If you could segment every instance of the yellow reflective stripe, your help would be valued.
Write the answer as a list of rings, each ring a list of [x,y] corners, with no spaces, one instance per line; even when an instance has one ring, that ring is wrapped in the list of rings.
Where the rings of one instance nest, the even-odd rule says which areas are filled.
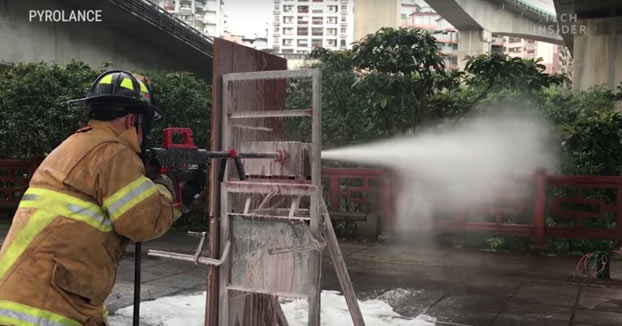
[[[55,191],[39,188],[29,188],[25,193],[19,205],[20,208],[35,208],[47,211],[86,223],[91,226],[96,228],[103,232],[107,232],[112,230],[111,222],[104,211],[95,203],[85,201],[75,197]]]
[[[125,186],[106,199],[104,200],[103,207],[108,213],[112,222],[150,196],[158,191],[158,190],[152,181],[144,176],[141,176],[136,179]]]
[[[8,246],[4,253],[0,258],[0,279],[2,279],[4,275],[15,262],[40,233],[44,229],[53,221],[57,214],[42,210],[36,210],[29,218],[25,225],[17,234],[10,243],[6,243]]]
[[[148,93],[148,90],[146,86],[142,81],[138,80],[138,82],[140,86],[140,91],[144,93]]]
[[[81,326],[80,322],[71,319],[49,311],[36,308],[10,301],[4,300],[0,300],[0,323],[20,325],[52,326]]]
[[[111,84],[112,82],[112,74],[110,74],[105,76],[100,79],[99,84]]]
[[[134,87],[132,81],[128,78],[123,78],[122,82],[121,82],[120,86],[131,90],[134,90]]]

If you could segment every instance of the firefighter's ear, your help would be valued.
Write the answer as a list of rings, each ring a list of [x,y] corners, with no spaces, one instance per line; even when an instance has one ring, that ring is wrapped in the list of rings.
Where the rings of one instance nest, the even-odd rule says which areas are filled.
[[[135,116],[135,114],[128,114],[123,117],[123,118],[125,129],[129,129],[134,128],[136,127]]]

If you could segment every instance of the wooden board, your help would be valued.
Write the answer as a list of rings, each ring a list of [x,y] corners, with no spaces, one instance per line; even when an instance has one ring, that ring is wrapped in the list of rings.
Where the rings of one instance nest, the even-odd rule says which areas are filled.
[[[211,150],[222,150],[222,130],[220,129],[222,108],[222,76],[229,73],[238,72],[265,71],[272,70],[287,70],[287,60],[261,51],[256,50],[215,37],[214,42],[213,61],[211,124]],[[220,250],[220,188],[216,181],[217,171],[213,161],[210,170],[210,177],[209,186],[210,194],[208,198],[209,206],[208,226],[210,234],[209,241],[209,252],[212,257],[219,258]],[[285,104],[285,84],[281,81],[265,82],[261,85],[255,85],[254,92],[246,94],[244,101],[255,103],[256,107],[265,110],[273,110],[277,108],[283,108]],[[205,325],[218,325],[218,298],[219,280],[218,269],[214,267],[208,267]],[[277,133],[284,134],[284,124],[268,125]],[[257,90],[269,91],[267,96],[257,96]]]

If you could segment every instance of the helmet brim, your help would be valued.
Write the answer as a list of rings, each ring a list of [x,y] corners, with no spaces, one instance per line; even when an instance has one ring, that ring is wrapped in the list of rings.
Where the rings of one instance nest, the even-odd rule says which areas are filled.
[[[141,107],[148,106],[153,116],[153,120],[157,120],[161,118],[161,110],[156,106],[150,103],[143,102],[127,96],[117,95],[101,95],[95,96],[82,98],[68,101],[66,103],[71,106],[77,106],[89,108],[89,107],[97,105],[113,105],[127,107],[137,107],[139,111]]]

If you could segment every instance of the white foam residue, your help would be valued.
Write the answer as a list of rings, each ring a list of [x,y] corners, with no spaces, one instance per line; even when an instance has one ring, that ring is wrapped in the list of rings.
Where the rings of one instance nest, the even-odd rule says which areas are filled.
[[[204,324],[205,292],[197,294],[165,297],[150,301],[141,303],[141,324],[164,326],[199,326]],[[379,299],[373,299],[359,302],[367,326],[424,326],[435,325],[433,317],[421,316],[414,319],[406,318],[395,312],[389,304]],[[335,291],[322,291],[322,326],[351,326],[352,322],[344,297]],[[308,306],[306,300],[293,300],[281,304],[290,326],[306,326],[308,315]],[[118,310],[109,318],[110,326],[116,326],[127,325],[132,316],[134,307],[130,306]]]

